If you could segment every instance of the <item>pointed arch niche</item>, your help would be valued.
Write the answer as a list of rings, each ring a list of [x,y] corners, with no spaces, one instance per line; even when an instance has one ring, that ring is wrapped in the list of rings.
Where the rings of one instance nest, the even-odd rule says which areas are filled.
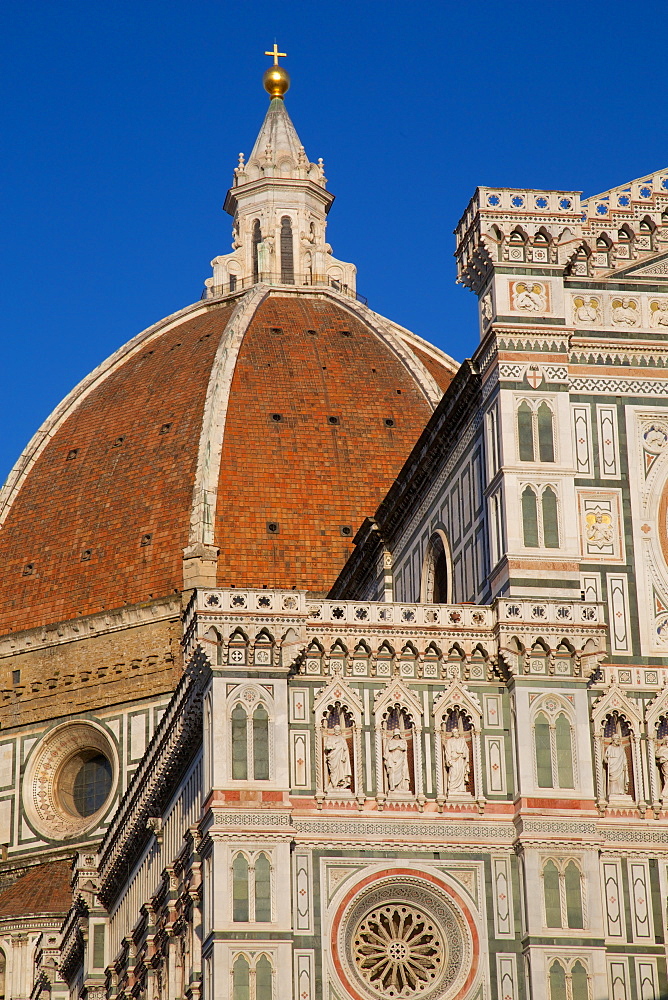
[[[365,801],[362,765],[362,705],[358,697],[338,676],[334,681],[316,695],[314,713],[316,724],[316,800],[320,809],[325,800],[356,801],[361,809]]]
[[[660,809],[668,807],[668,688],[666,688],[647,706],[645,720],[647,737],[648,767],[650,795],[653,810],[657,816]]]
[[[482,712],[477,698],[458,680],[454,680],[446,690],[436,699],[433,712],[436,748],[436,769],[437,803],[440,812],[446,802],[476,802],[480,808],[484,805],[480,736],[482,720]]]
[[[597,789],[597,800],[600,810],[610,806],[624,807],[637,806],[643,814],[647,805],[644,801],[640,742],[642,720],[638,706],[615,684],[593,705],[592,716],[594,739],[595,770]]]
[[[416,801],[422,809],[425,799],[423,792],[422,731],[422,707],[416,695],[400,680],[395,680],[378,694],[374,707],[376,732],[377,801],[380,809],[387,802]]]

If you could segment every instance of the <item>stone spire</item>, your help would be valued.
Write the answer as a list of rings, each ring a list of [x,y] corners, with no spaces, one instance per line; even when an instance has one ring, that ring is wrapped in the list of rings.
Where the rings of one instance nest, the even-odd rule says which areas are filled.
[[[270,104],[248,160],[241,153],[223,208],[234,218],[232,252],[212,260],[213,277],[206,281],[208,298],[236,292],[257,282],[303,286],[328,284],[354,292],[356,271],[354,265],[336,260],[326,239],[326,218],[335,196],[327,191],[323,160],[310,162],[282,99],[289,86],[289,75],[278,63],[279,53],[274,45],[274,65],[265,72],[264,85],[270,95]]]

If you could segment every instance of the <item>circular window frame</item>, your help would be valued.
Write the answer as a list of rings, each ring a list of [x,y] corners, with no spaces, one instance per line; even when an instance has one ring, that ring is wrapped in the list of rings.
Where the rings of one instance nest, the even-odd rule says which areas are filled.
[[[62,723],[53,728],[36,745],[29,759],[23,783],[23,799],[26,816],[32,827],[47,840],[63,840],[81,836],[97,826],[114,802],[119,772],[118,752],[112,736],[100,726],[89,721],[81,721]],[[102,806],[88,817],[77,816],[64,804],[59,784],[68,763],[78,754],[91,752],[105,756],[110,762],[111,774],[110,792]]]
[[[414,994],[412,1000],[463,1000],[479,974],[479,933],[475,919],[463,897],[447,882],[426,871],[402,868],[390,869],[377,869],[350,888],[339,903],[333,918],[331,936],[333,964],[344,988],[354,1000],[379,1000],[381,994],[367,982],[355,967],[352,944],[360,923],[379,903],[415,906],[426,912],[438,929],[439,936],[450,945],[442,973],[431,988]],[[456,928],[460,944],[453,948],[451,933]]]

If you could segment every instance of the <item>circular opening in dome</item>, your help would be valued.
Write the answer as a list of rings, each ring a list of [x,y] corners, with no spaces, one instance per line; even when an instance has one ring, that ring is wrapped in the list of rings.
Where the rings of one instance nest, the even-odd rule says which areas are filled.
[[[334,425],[338,425],[339,423],[339,418],[336,416],[329,416],[328,419],[329,424]]]
[[[394,419],[392,418],[385,418],[384,422],[386,427],[393,427],[395,423]]]
[[[279,413],[273,413],[271,416],[272,421],[277,422],[281,422],[283,416]]]
[[[79,749],[63,763],[56,781],[57,798],[62,809],[71,816],[86,819],[99,811],[107,801],[111,792],[113,779],[112,765],[108,758],[96,748]]]

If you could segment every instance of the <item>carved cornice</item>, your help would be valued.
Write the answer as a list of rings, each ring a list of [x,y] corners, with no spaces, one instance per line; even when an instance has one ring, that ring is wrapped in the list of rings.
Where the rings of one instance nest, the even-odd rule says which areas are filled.
[[[181,599],[177,595],[139,604],[126,606],[58,623],[48,626],[25,630],[0,637],[0,658],[60,645],[156,622],[177,618],[181,612]]]
[[[99,851],[99,900],[109,909],[123,885],[129,864],[134,861],[153,834],[148,825],[149,817],[162,815],[163,810],[201,742],[202,724],[202,699],[205,686],[210,674],[209,664],[202,650],[198,648],[178,686],[170,702],[140,765],[137,769],[108,829]]]

